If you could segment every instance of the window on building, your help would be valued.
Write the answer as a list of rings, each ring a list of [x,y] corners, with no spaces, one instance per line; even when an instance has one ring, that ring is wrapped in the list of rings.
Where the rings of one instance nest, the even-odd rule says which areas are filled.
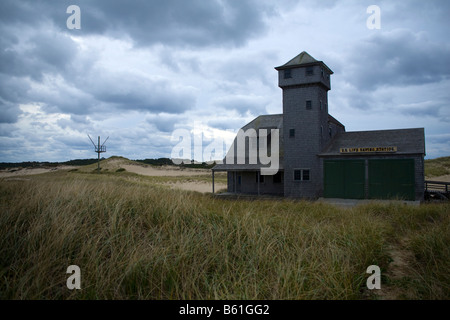
[[[294,181],[310,181],[310,170],[308,169],[295,169],[294,172]]]
[[[291,69],[287,69],[285,70],[284,71],[284,79],[292,78]]]
[[[295,129],[290,129],[289,132],[289,137],[295,137]]]
[[[238,179],[238,185],[241,185],[241,177],[239,174]]]
[[[323,138],[323,126],[320,127],[321,131],[321,135]]]
[[[324,109],[323,108],[322,100],[320,100],[320,110]]]
[[[329,136],[332,137],[332,129],[330,125],[328,129],[329,133]]]
[[[306,101],[306,108],[307,110],[311,110],[312,108],[312,102],[313,101],[310,100]]]
[[[301,181],[301,170],[294,170],[294,181]]]
[[[305,181],[309,181],[310,179],[310,170],[305,169],[303,170],[302,171],[302,180]]]
[[[314,69],[311,65],[310,67],[307,67],[306,70],[306,75],[309,76],[314,74]]]
[[[274,175],[273,176],[273,183],[281,183],[282,181],[282,176],[283,176],[281,172],[279,171]]]

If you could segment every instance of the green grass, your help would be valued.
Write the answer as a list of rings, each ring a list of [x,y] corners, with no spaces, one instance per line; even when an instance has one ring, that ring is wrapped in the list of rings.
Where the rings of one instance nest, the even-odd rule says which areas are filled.
[[[219,199],[207,194],[175,190],[159,186],[152,177],[144,177],[125,172],[110,172],[101,174],[70,172],[58,172],[33,176],[28,181],[0,180],[0,299],[377,299],[376,295],[366,289],[367,267],[373,264],[380,266],[383,274],[387,274],[392,260],[389,248],[407,238],[415,258],[405,269],[407,276],[401,279],[390,279],[384,275],[382,286],[397,286],[408,299],[450,299],[449,278],[449,204],[429,204],[418,207],[373,204],[349,209],[343,209],[319,203],[286,200],[272,201],[235,201]],[[81,290],[68,290],[66,268],[74,264],[81,268]]]
[[[450,157],[442,157],[440,158],[425,160],[425,176],[429,178],[441,176],[450,174]]]

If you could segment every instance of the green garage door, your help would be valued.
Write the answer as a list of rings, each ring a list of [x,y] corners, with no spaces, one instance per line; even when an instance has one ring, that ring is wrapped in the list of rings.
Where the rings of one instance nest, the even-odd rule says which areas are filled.
[[[326,160],[324,163],[324,197],[329,198],[359,199],[363,199],[365,196],[364,188],[365,176],[365,167],[364,160]]]
[[[415,180],[414,159],[385,159],[381,160],[369,160],[369,198],[374,199],[391,199],[395,198],[407,200],[415,200]]]

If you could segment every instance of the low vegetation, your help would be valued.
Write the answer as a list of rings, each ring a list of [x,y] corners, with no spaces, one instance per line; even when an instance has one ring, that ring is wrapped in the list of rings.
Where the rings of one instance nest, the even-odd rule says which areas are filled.
[[[348,209],[312,202],[286,200],[258,201],[222,199],[209,195],[160,187],[151,177],[139,176],[126,171],[116,172],[111,170],[107,173],[57,172],[31,176],[26,180],[0,180],[0,279],[0,299],[385,299],[450,299],[450,204],[425,204],[417,207],[398,204],[371,204]],[[382,273],[382,289],[376,292],[366,289],[367,269],[371,265],[379,265]],[[68,265],[78,265],[81,269],[81,290],[69,290],[66,286]],[[393,267],[403,252],[403,264]]]
[[[428,178],[437,177],[446,175],[450,175],[450,157],[442,157],[440,158],[425,160],[425,176]]]

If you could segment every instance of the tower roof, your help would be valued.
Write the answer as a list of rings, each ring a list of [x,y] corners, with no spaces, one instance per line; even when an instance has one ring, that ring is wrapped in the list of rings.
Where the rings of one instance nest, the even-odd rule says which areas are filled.
[[[327,69],[327,71],[331,74],[333,74],[333,71],[322,61],[318,61],[305,51],[303,51],[298,55],[285,64],[281,66],[274,68],[277,70],[287,69],[291,67],[303,66],[314,65],[320,65]]]

